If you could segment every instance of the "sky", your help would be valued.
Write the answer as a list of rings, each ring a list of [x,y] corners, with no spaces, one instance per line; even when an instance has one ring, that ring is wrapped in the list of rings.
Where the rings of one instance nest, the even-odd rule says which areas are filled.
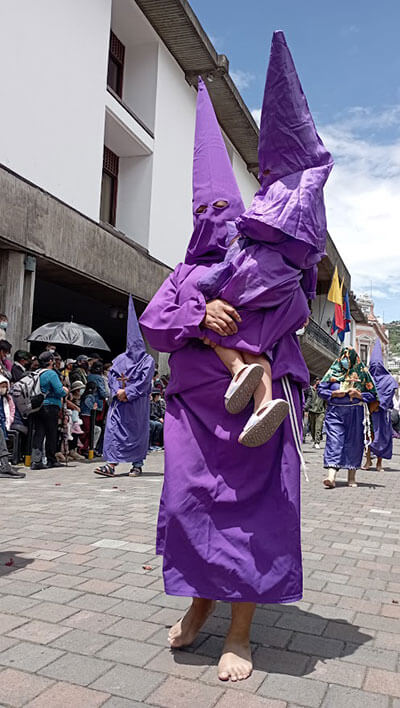
[[[191,5],[218,52],[226,54],[230,62],[230,73],[255,118],[259,119],[272,31],[279,29],[284,31],[319,133],[334,157],[335,167],[328,181],[325,191],[329,231],[352,277],[352,288],[358,295],[366,291],[374,297],[376,314],[387,322],[400,318],[400,0],[336,0],[332,2],[311,0],[190,0]]]

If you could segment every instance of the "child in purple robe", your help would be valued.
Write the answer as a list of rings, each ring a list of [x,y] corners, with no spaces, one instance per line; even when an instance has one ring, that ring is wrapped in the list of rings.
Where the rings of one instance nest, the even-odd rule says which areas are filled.
[[[333,164],[331,156],[322,143],[317,133],[288,48],[282,32],[274,32],[264,97],[260,133],[259,157],[261,186],[248,210],[231,223],[232,199],[222,198],[229,190],[218,185],[212,204],[208,194],[199,188],[194,193],[194,217],[195,229],[185,263],[189,263],[192,243],[199,247],[202,224],[215,217],[216,210],[228,226],[230,244],[223,261],[213,265],[199,278],[198,288],[206,300],[222,299],[232,304],[232,317],[240,323],[240,338],[220,336],[206,329],[203,341],[211,346],[232,375],[232,381],[225,394],[225,408],[232,413],[241,413],[254,395],[254,411],[239,437],[239,442],[250,447],[264,444],[273,434],[288,413],[287,401],[272,398],[271,349],[278,340],[303,326],[310,315],[308,301],[314,298],[317,278],[317,265],[325,253],[326,227],[323,188]],[[201,131],[196,123],[196,145],[200,156],[210,150],[209,145],[200,143]],[[286,319],[289,304],[295,314],[295,319]],[[213,169],[215,162],[215,144],[213,144]],[[204,85],[199,82],[199,91],[205,91]],[[193,177],[197,176],[195,160]],[[197,173],[204,167],[199,163]],[[255,339],[255,328],[260,335]]]

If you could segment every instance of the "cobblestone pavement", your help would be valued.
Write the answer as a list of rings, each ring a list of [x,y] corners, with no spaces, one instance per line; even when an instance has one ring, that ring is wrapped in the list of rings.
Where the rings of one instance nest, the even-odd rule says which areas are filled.
[[[0,609],[0,705],[38,708],[159,706],[167,708],[293,708],[297,706],[332,708],[400,708],[399,652],[400,648],[400,446],[384,474],[359,472],[360,486],[355,490],[339,484],[334,491],[322,488],[322,451],[313,450],[309,442],[305,447],[311,482],[303,485],[303,540],[305,575],[304,601],[289,606],[260,606],[256,611],[253,633],[255,669],[250,680],[236,684],[220,683],[216,677],[216,665],[228,623],[228,606],[220,602],[192,649],[170,653],[166,641],[167,627],[179,618],[189,602],[185,599],[164,596],[159,558],[154,555],[155,522],[162,479],[162,452],[149,456],[143,477],[134,479],[122,476],[112,480],[92,475],[93,465],[76,465],[53,471],[28,472],[26,481],[1,480]]]

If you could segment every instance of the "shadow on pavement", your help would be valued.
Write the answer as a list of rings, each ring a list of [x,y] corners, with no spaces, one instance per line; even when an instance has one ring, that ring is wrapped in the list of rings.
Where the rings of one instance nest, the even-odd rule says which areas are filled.
[[[317,664],[326,660],[337,659],[352,655],[362,645],[372,640],[372,636],[360,630],[360,627],[345,620],[330,619],[311,612],[305,611],[296,606],[284,605],[259,605],[256,610],[251,635],[254,669],[268,673],[276,673],[291,676],[306,676],[314,671]],[[177,664],[192,664],[199,665],[204,657],[204,664],[213,665],[221,654],[225,637],[228,629],[230,612],[229,603],[218,603],[215,614],[208,619],[194,645],[183,652],[179,650],[173,650],[174,660]],[[190,653],[197,655],[191,660]]]
[[[35,558],[29,558],[19,555],[18,551],[9,550],[0,552],[0,576],[4,577],[34,562]]]

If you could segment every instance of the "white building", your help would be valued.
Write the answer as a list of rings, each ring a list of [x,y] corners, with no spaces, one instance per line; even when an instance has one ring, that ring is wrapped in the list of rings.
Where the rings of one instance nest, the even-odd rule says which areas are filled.
[[[196,97],[196,74],[202,74],[209,87],[244,200],[247,204],[256,190],[258,128],[229,76],[228,60],[217,53],[188,5],[177,0],[64,0],[15,0],[1,4],[0,17],[3,30],[0,58],[4,70],[0,84],[0,206],[3,224],[0,233],[0,311],[5,311],[10,319],[9,337],[15,346],[21,346],[32,325],[72,316],[99,329],[114,348],[121,349],[124,337],[117,311],[126,312],[127,294],[133,292],[139,313],[176,262],[182,261],[192,228],[191,179]]]

